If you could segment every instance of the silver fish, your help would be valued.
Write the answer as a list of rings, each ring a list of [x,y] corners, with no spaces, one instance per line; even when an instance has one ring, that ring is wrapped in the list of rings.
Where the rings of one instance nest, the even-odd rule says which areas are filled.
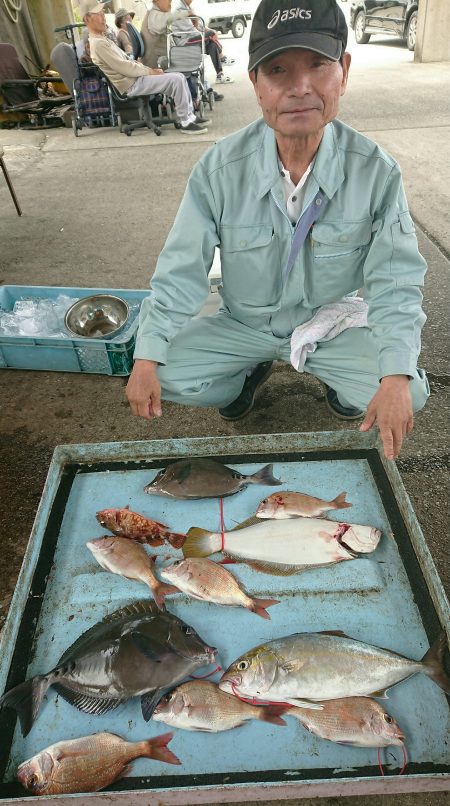
[[[232,495],[243,489],[249,484],[278,485],[283,483],[272,475],[273,468],[272,464],[267,465],[257,472],[251,475],[244,475],[212,459],[206,458],[194,458],[176,461],[160,471],[152,481],[144,487],[144,493],[153,494],[182,499],[194,499],[216,497],[222,497]]]
[[[158,580],[153,572],[153,564],[151,558],[140,544],[134,542],[127,538],[106,536],[91,540],[86,545],[102,568],[108,571],[122,576],[128,579],[138,581],[148,585],[159,609],[163,610],[165,596],[180,592],[176,587],[162,583]]]
[[[211,663],[215,659],[216,650],[206,645],[190,625],[167,612],[160,612],[153,601],[143,601],[121,608],[82,634],[62,656],[57,666],[45,675],[38,675],[11,689],[0,698],[0,709],[6,707],[15,709],[19,717],[23,735],[27,735],[35,721],[47,690],[51,685],[65,699],[80,710],[90,714],[103,715],[135,696],[141,696],[141,705],[144,719],[149,719],[155,705],[163,693],[201,666]]]
[[[295,707],[286,712],[286,716],[292,716],[298,719],[305,728],[313,734],[329,741],[361,747],[384,747],[392,745],[401,746],[404,742],[404,735],[398,724],[385,710],[380,703],[370,697],[350,697],[320,702],[321,710]]]
[[[153,719],[184,730],[216,732],[229,730],[242,725],[247,721],[253,719],[283,726],[287,725],[280,715],[290,710],[288,706],[274,706],[260,707],[242,702],[238,698],[221,691],[215,683],[207,681],[194,681],[184,683],[168,694],[158,703],[153,714]]]
[[[181,590],[194,598],[204,601],[212,602],[219,605],[242,606],[266,619],[271,619],[265,608],[269,607],[280,602],[274,599],[263,599],[252,597],[245,592],[236,578],[224,567],[210,560],[202,558],[191,558],[185,560],[177,561],[159,572],[162,578],[176,585],[176,589]]]
[[[346,501],[347,492],[342,492],[329,502],[309,495],[298,492],[281,491],[272,494],[263,500],[259,505],[256,512],[256,518],[283,519],[301,517],[319,517],[329,510],[335,510],[352,507],[352,504]]]
[[[129,742],[114,734],[104,732],[71,740],[62,741],[48,747],[20,765],[17,771],[17,780],[33,795],[53,795],[94,792],[103,789],[114,781],[127,775],[130,770],[129,765],[135,758],[144,757],[172,764],[180,764],[179,759],[166,747],[174,735],[169,733],[139,742]]]
[[[353,546],[357,546],[363,551],[373,550],[377,547],[381,534],[380,530],[369,526],[339,523],[325,519],[304,518],[285,520],[260,520],[251,518],[236,529],[222,534],[218,532],[213,533],[194,527],[188,531],[182,550],[185,557],[202,557],[221,551],[235,560],[248,563],[257,570],[279,575],[292,575],[314,567],[326,566],[331,564],[354,559],[358,556]]]
[[[423,672],[450,695],[450,680],[447,676],[442,665],[444,648],[446,644],[443,634],[420,661],[411,660],[389,650],[376,647],[351,638],[341,633],[318,633],[300,633],[269,641],[246,652],[229,667],[218,682],[221,689],[247,698],[256,697],[265,701],[288,702],[297,706],[321,708],[320,701],[356,696],[384,696],[389,688],[418,672]]]

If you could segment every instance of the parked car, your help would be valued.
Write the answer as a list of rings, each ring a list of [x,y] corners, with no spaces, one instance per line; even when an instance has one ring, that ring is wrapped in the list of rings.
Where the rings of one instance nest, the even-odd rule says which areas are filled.
[[[251,21],[253,13],[259,1],[249,0],[194,0],[192,7],[198,14],[202,16],[209,27],[223,34],[227,34],[230,30],[235,38],[240,38],[244,35],[247,25]]]
[[[350,10],[350,25],[355,33],[355,39],[358,44],[364,44],[368,43],[372,34],[392,34],[397,35],[404,39],[409,50],[413,51],[415,47],[419,0],[353,0]]]

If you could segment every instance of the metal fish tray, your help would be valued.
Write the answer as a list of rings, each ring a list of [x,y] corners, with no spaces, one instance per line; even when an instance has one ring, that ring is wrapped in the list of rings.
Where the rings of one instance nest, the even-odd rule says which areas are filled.
[[[277,489],[298,490],[329,500],[345,489],[353,509],[329,513],[332,519],[370,524],[382,528],[383,537],[374,555],[286,578],[258,573],[244,564],[231,567],[254,596],[278,598],[281,603],[271,608],[268,622],[241,608],[223,608],[177,595],[167,600],[168,609],[192,625],[207,642],[218,647],[223,668],[245,650],[269,639],[294,633],[338,629],[355,638],[420,659],[443,628],[450,635],[450,607],[395,464],[385,461],[375,435],[346,432],[312,434],[285,434],[60,446],[56,448],[0,644],[0,693],[34,674],[48,672],[76,637],[116,608],[148,596],[148,588],[103,571],[85,547],[86,541],[105,532],[95,520],[96,510],[129,504],[131,509],[168,524],[173,531],[184,532],[192,525],[218,530],[220,522],[219,499],[185,501],[145,495],[142,488],[166,462],[184,457],[211,456],[247,474],[273,461],[275,475],[284,481]],[[93,805],[106,799],[109,804],[183,804],[285,799],[308,797],[447,790],[450,778],[450,707],[445,694],[422,673],[393,687],[385,706],[405,732],[409,760],[404,775],[399,775],[403,760],[400,747],[383,750],[384,778],[378,768],[377,749],[337,745],[309,734],[296,719],[287,718],[287,728],[253,721],[236,730],[214,734],[176,730],[170,747],[183,763],[177,767],[141,758],[134,763],[131,774],[100,793],[38,798],[41,803]],[[164,723],[143,721],[138,697],[102,717],[82,714],[49,689],[35,725],[24,740],[11,709],[0,711],[0,802],[14,804],[32,800],[13,778],[18,764],[54,742],[104,730],[115,732],[130,740],[147,739],[170,730]],[[226,530],[252,515],[271,488],[253,485],[223,501]],[[170,547],[162,546],[151,553],[180,555]]]

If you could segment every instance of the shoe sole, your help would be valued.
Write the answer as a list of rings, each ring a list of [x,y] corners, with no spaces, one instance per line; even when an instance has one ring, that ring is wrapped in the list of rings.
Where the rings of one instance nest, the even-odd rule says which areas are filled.
[[[268,379],[272,373],[274,368],[273,364],[266,372],[260,381],[254,392],[251,402],[245,411],[239,415],[235,417],[228,417],[224,415],[219,412],[221,418],[227,421],[237,421],[242,419],[248,415],[252,409],[253,409],[257,393],[258,393],[261,387]]]
[[[201,129],[200,131],[196,131],[188,130],[182,128],[179,133],[183,133],[189,135],[198,135],[203,134],[208,132],[208,129],[206,128]]]

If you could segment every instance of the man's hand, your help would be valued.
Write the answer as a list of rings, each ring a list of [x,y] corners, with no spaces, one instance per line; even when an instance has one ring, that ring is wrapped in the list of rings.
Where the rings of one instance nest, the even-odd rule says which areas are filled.
[[[149,74],[152,75],[161,75],[165,72],[160,68],[149,68]]]
[[[143,417],[144,419],[151,420],[154,416],[158,417],[162,416],[161,403],[161,387],[157,375],[157,362],[141,359],[136,359],[135,363],[126,388],[126,394],[132,411],[134,415]]]
[[[369,404],[365,418],[359,430],[365,432],[369,430],[377,423],[383,444],[385,456],[388,460],[398,458],[404,437],[413,429],[413,417],[412,402],[409,387],[409,377],[404,375],[385,376],[381,381],[380,387]]]

